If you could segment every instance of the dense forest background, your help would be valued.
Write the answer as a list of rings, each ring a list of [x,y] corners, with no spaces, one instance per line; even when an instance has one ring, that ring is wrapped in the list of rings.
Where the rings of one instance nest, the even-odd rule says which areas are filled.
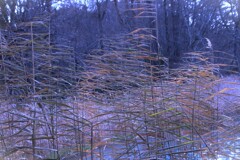
[[[192,160],[205,159],[239,159],[240,146],[239,134],[240,92],[238,72],[240,68],[239,42],[240,38],[240,2],[236,0],[104,0],[87,0],[83,1],[61,0],[0,0],[0,98],[1,102],[0,113],[0,159],[43,159],[70,160],[79,159],[83,160],[140,159],[175,159],[188,159]]]
[[[234,56],[239,62],[239,23],[240,19],[239,15],[240,5],[238,1],[210,0],[191,1],[191,0],[182,1],[168,0],[154,1],[143,1],[142,4],[145,4],[148,9],[139,8],[141,2],[130,0],[112,1],[108,0],[73,2],[75,1],[54,1],[48,0],[32,1],[28,0],[24,1],[19,0],[1,0],[1,29],[13,32],[17,32],[21,31],[20,23],[30,21],[37,17],[41,19],[48,18],[51,29],[51,42],[57,44],[64,44],[73,47],[76,52],[76,59],[81,67],[81,60],[93,49],[104,48],[103,40],[112,37],[128,33],[138,28],[156,28],[156,35],[159,46],[153,46],[153,50],[158,50],[161,55],[170,58],[170,62],[175,62],[181,57],[183,53],[195,51],[204,51],[208,50],[206,42],[211,41],[213,51],[225,52]],[[153,11],[151,5],[156,5]],[[215,53],[220,55],[222,53]]]

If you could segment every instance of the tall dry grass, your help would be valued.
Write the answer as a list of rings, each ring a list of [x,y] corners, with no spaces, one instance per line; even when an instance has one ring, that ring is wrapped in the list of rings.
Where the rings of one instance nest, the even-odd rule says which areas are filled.
[[[21,24],[25,32],[18,33],[9,38],[8,42],[1,38],[1,92],[0,125],[1,129],[0,138],[0,156],[4,159],[89,159],[214,159],[222,157],[239,159],[238,138],[239,125],[238,114],[239,106],[237,86],[239,80],[222,79],[219,71],[230,69],[222,62],[233,61],[233,57],[227,56],[222,57],[214,51],[188,53],[184,54],[179,67],[175,69],[168,69],[168,58],[162,57],[160,53],[153,50],[153,46],[159,38],[154,37],[155,28],[139,28],[128,34],[102,39],[104,49],[92,51],[85,61],[86,67],[84,71],[76,70],[73,51],[70,47],[51,44],[49,19]],[[153,3],[138,3],[139,9],[135,10],[139,18],[144,18],[145,9],[153,11],[145,15],[153,20],[158,18],[152,14],[156,12]]]

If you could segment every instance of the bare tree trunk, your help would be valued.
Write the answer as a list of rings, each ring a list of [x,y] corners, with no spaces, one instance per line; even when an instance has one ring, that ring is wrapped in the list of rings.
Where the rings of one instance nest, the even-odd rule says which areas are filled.
[[[238,42],[239,28],[240,21],[239,19],[236,23],[235,21],[234,33],[235,31],[234,38],[234,52],[233,50],[234,54],[235,58],[236,57],[238,64],[238,70],[240,70],[240,62],[239,64],[240,61],[238,53]]]
[[[99,2],[99,0],[97,0],[96,5],[97,5],[98,17],[99,37],[99,41],[100,49],[103,49],[104,48],[103,39],[104,35],[103,26],[103,20],[106,14],[106,11],[109,0],[107,0],[104,2]]]
[[[178,24],[180,23],[179,18],[180,14],[179,3],[181,3],[180,1],[178,4],[173,0],[171,0],[171,10],[172,26],[172,35],[173,33],[172,37],[173,45],[170,46],[173,46],[173,52],[171,56],[173,56],[175,58],[180,56],[179,51],[178,40],[179,42],[179,31],[181,28],[182,27]]]
[[[168,15],[167,11],[168,13],[167,8],[167,0],[164,0],[164,4],[163,2],[164,8],[164,20],[165,32],[166,46],[166,51],[165,56],[168,56],[170,53],[170,42],[168,28],[169,30],[168,26],[169,28],[168,19]]]
[[[240,12],[240,2],[237,1],[236,4],[237,2],[236,6],[238,15],[237,19],[235,23],[234,30],[235,34],[234,35],[234,56],[236,57],[238,65],[238,71],[240,71],[240,56],[238,52],[239,50],[238,51],[239,44],[238,46],[239,40],[239,36],[240,20],[240,14],[239,16]]]
[[[0,17],[0,29],[6,28],[6,27],[8,24],[8,16],[7,5],[5,0],[0,0],[0,8],[1,12]]]

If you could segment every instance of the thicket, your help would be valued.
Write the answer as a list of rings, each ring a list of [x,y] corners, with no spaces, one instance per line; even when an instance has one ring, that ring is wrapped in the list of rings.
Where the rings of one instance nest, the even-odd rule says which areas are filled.
[[[232,87],[239,86],[237,82],[224,81],[219,71],[230,69],[223,62],[236,60],[229,55],[221,57],[222,52],[217,53],[211,50],[204,52],[193,52],[184,54],[178,67],[174,69],[169,68],[169,60],[161,54],[156,31],[156,8],[152,5],[141,3],[137,9],[139,13],[137,17],[139,21],[147,17],[142,13],[151,13],[146,16],[154,23],[153,27],[138,28],[127,34],[122,34],[100,39],[104,48],[92,50],[86,57],[81,68],[76,60],[76,54],[71,47],[52,43],[51,36],[50,17],[40,17],[28,22],[21,23],[22,30],[14,33],[9,32],[8,37],[4,38],[5,33],[1,31],[1,47],[0,80],[1,92],[0,125],[1,129],[0,138],[0,158],[5,159],[97,159],[212,159],[228,158],[239,159],[239,119],[237,115],[239,108],[239,97]]]

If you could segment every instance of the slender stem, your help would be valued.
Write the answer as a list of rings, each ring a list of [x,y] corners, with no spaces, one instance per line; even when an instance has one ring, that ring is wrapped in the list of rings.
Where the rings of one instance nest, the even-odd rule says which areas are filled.
[[[35,56],[34,45],[33,41],[34,43],[33,30],[33,22],[31,22],[31,45],[32,61],[32,82],[33,96],[35,97],[36,90],[35,77]],[[33,160],[35,160],[36,151],[35,146],[36,148],[36,120],[35,122],[36,114],[36,105],[34,101],[33,105],[34,109],[33,110],[33,116],[34,120],[32,122],[32,142],[33,156]]]
[[[93,149],[93,125],[91,123],[91,141],[90,139],[91,147],[91,160],[94,160]]]

